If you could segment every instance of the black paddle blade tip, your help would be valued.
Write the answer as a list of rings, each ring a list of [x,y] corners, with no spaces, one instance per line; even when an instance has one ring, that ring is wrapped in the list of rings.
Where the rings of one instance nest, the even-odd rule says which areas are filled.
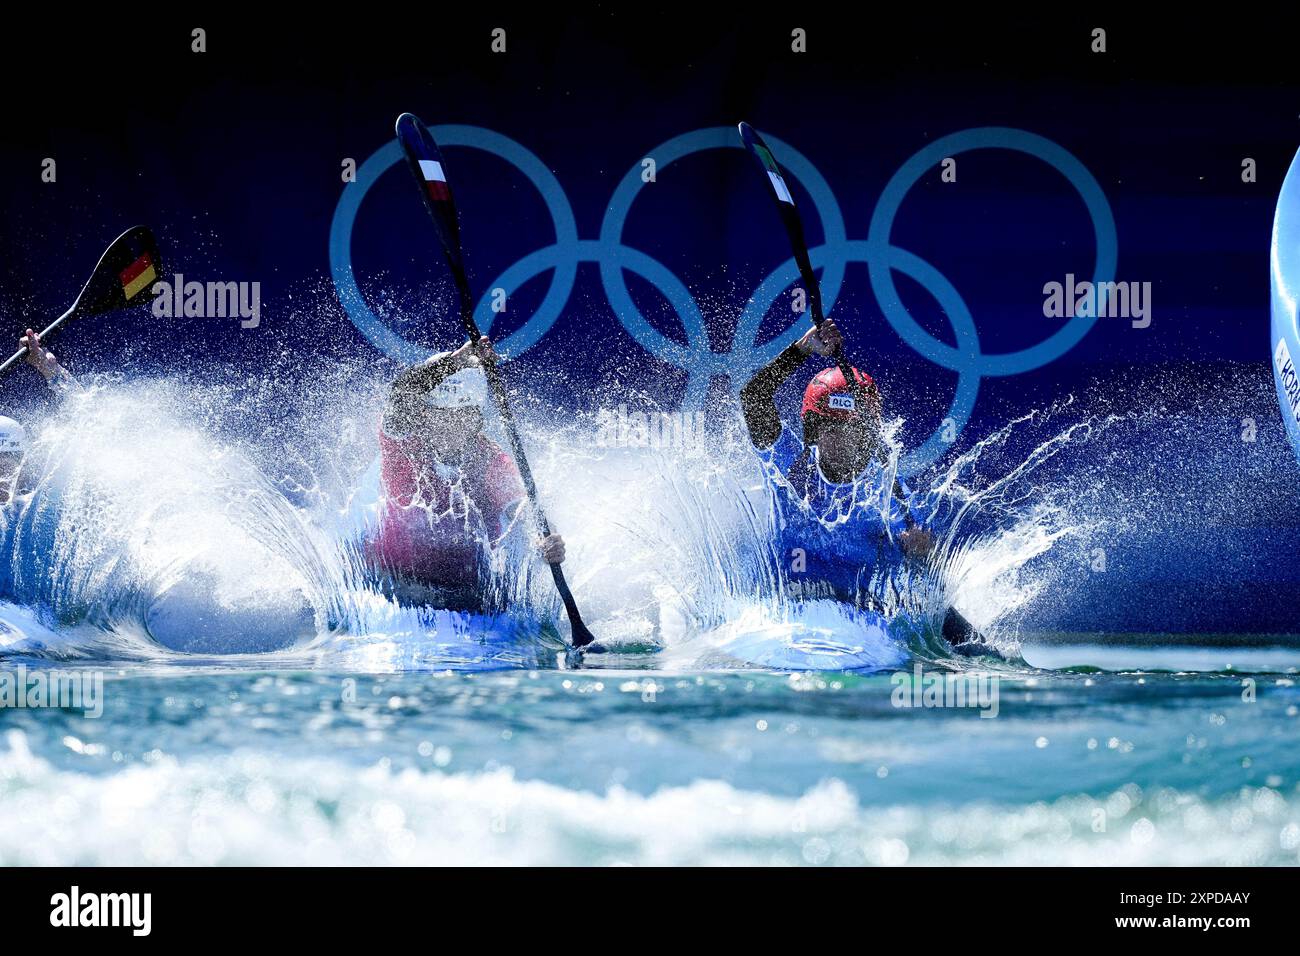
[[[572,646],[576,648],[585,648],[594,643],[595,637],[580,619],[576,620],[571,620]]]
[[[757,132],[749,123],[741,121],[737,126],[744,147],[749,150],[753,150],[757,146],[765,146],[764,142]]]
[[[399,115],[395,123],[395,133],[400,136],[404,130],[416,129],[423,124],[413,113],[405,112]]]

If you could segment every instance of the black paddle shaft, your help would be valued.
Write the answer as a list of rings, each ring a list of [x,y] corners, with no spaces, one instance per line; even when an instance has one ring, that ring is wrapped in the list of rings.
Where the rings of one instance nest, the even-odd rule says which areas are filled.
[[[432,219],[457,289],[462,324],[471,341],[476,344],[482,336],[473,315],[474,305],[464,264],[456,210],[443,168],[440,151],[425,125],[414,114],[404,113],[397,120],[396,133],[411,172],[421,186],[424,204]],[[550,536],[550,526],[539,500],[535,483],[512,412],[507,391],[494,357],[483,357],[483,368],[539,531],[544,536]],[[550,563],[549,567],[570,622],[574,647],[580,648],[592,643],[595,638],[584,624],[560,564]]]
[[[541,534],[546,537],[551,533],[548,521],[539,501],[535,482],[514,419],[507,390],[494,356],[481,357],[483,370],[498,409],[527,496],[533,507],[536,523]],[[453,269],[460,301],[462,324],[471,341],[476,344],[482,337],[473,314],[473,305],[464,271]],[[551,565],[567,609],[573,599],[559,565]],[[571,619],[577,612],[576,605],[570,611]]]
[[[779,214],[787,234],[792,250],[809,302],[809,309],[814,325],[820,329],[824,320],[824,316],[819,284],[812,268],[800,216],[775,158],[760,136],[749,124],[742,122],[738,126],[744,146],[759,160],[768,176]],[[840,345],[831,355],[856,399],[860,388]]]

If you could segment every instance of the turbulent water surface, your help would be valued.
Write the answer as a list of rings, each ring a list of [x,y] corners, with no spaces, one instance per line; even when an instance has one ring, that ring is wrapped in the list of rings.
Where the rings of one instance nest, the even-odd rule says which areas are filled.
[[[1289,674],[1255,674],[1255,694],[1243,694],[1243,675],[1156,672],[1003,674],[994,718],[977,709],[896,708],[897,683],[888,676],[712,672],[678,675],[620,667],[596,670],[347,677],[305,670],[114,674],[105,684],[105,712],[97,721],[64,711],[6,710],[0,714],[0,860],[6,863],[364,863],[923,864],[958,863],[1183,864],[1298,863],[1300,848],[1300,758],[1294,745],[1299,701],[1292,650]]]

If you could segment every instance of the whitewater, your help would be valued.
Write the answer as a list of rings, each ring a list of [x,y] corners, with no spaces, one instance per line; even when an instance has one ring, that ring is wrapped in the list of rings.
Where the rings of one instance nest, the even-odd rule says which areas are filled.
[[[493,586],[508,612],[472,617],[395,602],[366,570],[357,543],[376,517],[375,433],[383,384],[337,377],[279,422],[261,422],[256,394],[176,379],[91,380],[43,421],[5,517],[0,664],[103,674],[103,716],[53,708],[0,708],[0,863],[616,864],[1293,863],[1300,861],[1300,759],[1288,745],[1297,727],[1299,653],[1283,639],[1254,648],[1094,647],[1041,639],[1041,613],[1063,601],[1099,544],[1130,523],[1133,500],[1102,480],[1106,465],[1150,425],[1149,414],[1082,408],[1072,400],[1012,418],[919,479],[940,543],[925,571],[900,568],[864,583],[885,604],[884,624],[842,603],[788,598],[789,565],[771,546],[775,517],[765,476],[733,423],[710,422],[710,442],[682,447],[618,447],[600,439],[596,417],[525,415],[525,436],[552,521],[569,542],[569,579],[605,654],[566,654],[564,615],[529,550],[529,528],[494,556]],[[984,680],[998,692],[996,720],[968,707],[897,707],[894,678],[915,668]],[[955,657],[937,631],[949,603],[984,631],[1001,656]]]

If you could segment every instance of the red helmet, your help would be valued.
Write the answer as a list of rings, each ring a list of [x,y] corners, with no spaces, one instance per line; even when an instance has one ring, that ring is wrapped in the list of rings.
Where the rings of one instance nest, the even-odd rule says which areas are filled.
[[[880,400],[879,391],[870,376],[856,369],[852,368],[862,400],[856,403],[853,393],[839,367],[825,369],[816,375],[809,383],[804,393],[800,417],[812,415],[833,419],[853,419],[865,414],[880,415]]]

